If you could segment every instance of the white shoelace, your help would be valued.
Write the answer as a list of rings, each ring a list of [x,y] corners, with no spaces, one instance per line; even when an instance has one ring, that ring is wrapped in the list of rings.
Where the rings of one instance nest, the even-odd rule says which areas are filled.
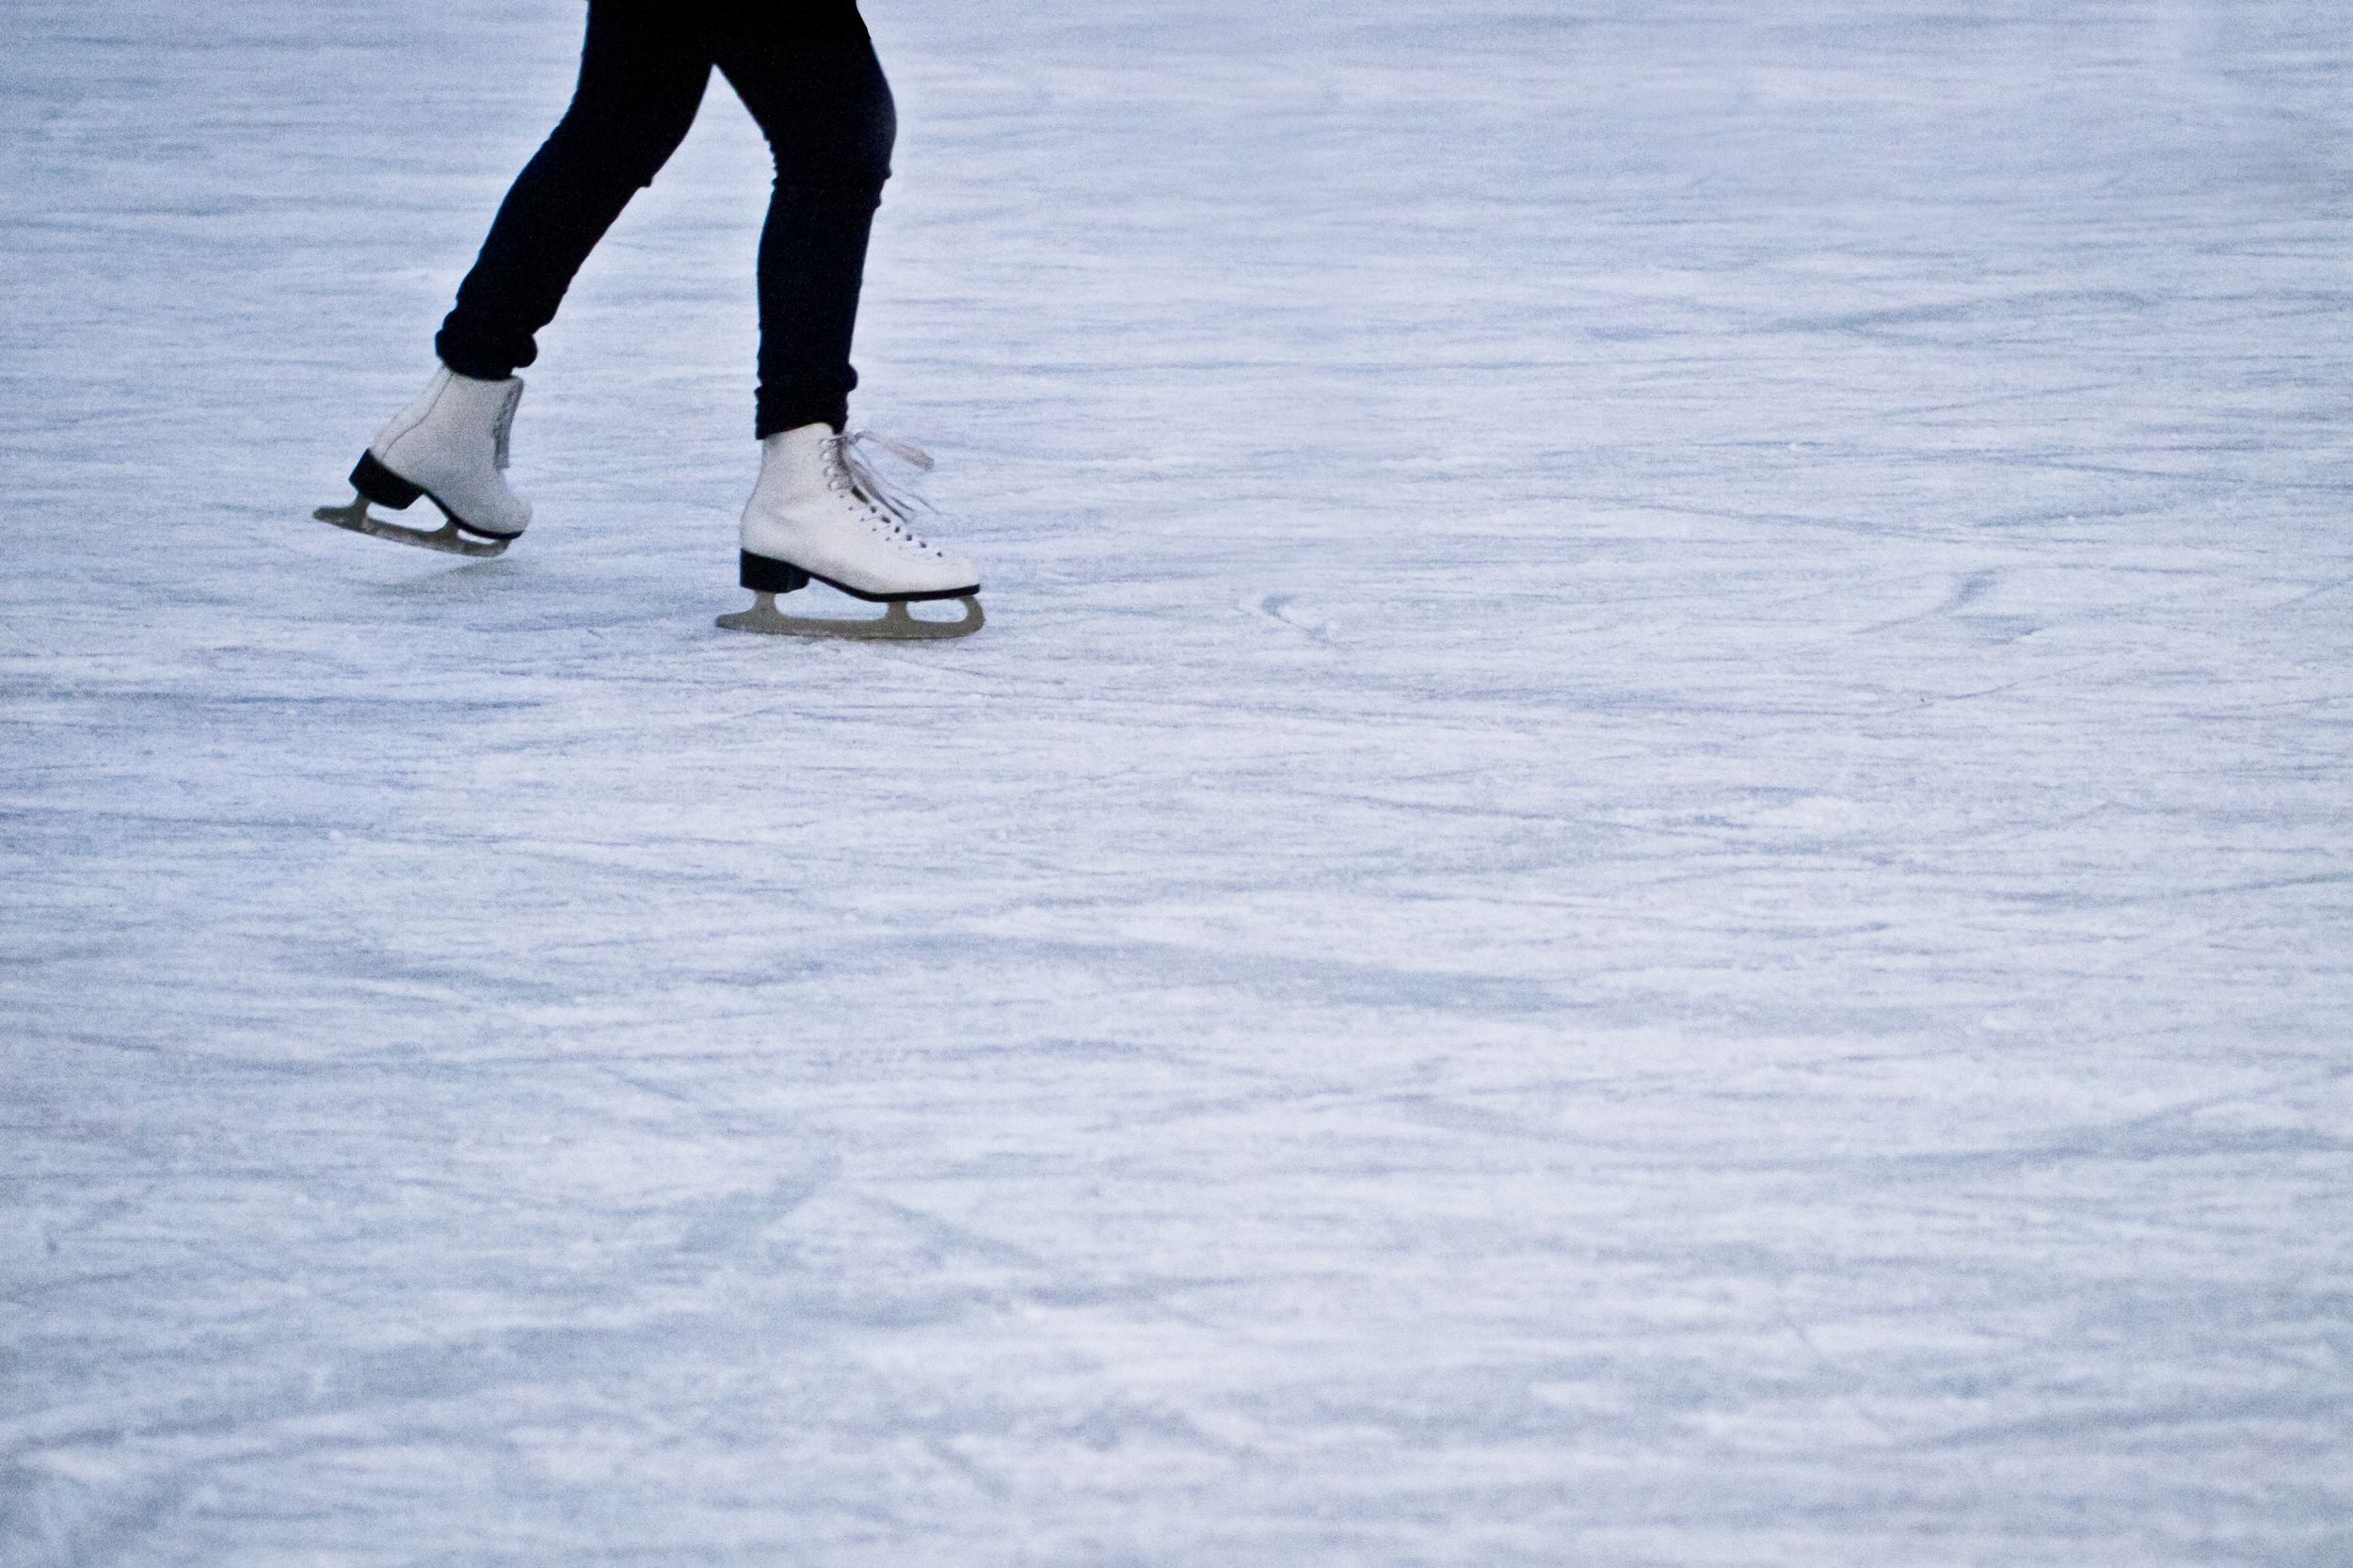
[[[874,466],[858,452],[860,445],[870,442],[920,472],[933,470],[935,461],[923,449],[868,429],[833,434],[826,440],[827,462],[852,492],[891,526],[892,532],[919,548],[930,548],[910,530],[918,513],[935,509],[920,494],[901,491],[885,483]]]

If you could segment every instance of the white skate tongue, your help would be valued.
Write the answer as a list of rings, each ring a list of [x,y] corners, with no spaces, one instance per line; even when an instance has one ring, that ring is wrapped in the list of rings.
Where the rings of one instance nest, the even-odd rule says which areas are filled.
[[[493,429],[494,447],[493,468],[504,472],[510,467],[510,442],[512,426],[523,389],[523,384],[520,376],[511,379],[494,421]]]

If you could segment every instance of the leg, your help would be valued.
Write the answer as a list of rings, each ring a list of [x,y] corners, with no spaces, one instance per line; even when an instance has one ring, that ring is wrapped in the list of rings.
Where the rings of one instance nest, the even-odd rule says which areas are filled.
[[[697,8],[668,0],[591,0],[578,89],[568,110],[513,185],[436,342],[441,361],[462,376],[500,381],[536,359],[535,334],[551,321],[579,267],[636,191],[648,184],[689,130],[708,80],[711,61]]]
[[[751,611],[719,617],[722,629],[796,635],[904,640],[961,637],[982,627],[977,567],[916,536],[907,503],[895,499],[841,432],[855,378],[849,360],[869,230],[890,165],[896,113],[853,0],[801,0],[790,18],[730,4],[713,31],[713,57],[761,127],[775,156],[777,177],[760,251],[760,379],[757,425],[762,447],[760,473],[741,522],[740,581],[757,596]],[[774,600],[815,580],[888,608],[880,620],[843,620],[782,615]],[[908,603],[957,600],[965,612],[955,622],[918,619]],[[919,468],[931,465],[920,451],[897,449]]]
[[[776,182],[759,252],[760,340],[756,432],[760,438],[816,423],[841,428],[856,378],[850,355],[870,229],[888,170],[896,125],[892,97],[853,0],[805,0],[797,5],[727,7],[712,36],[714,59],[760,127],[776,157]]]

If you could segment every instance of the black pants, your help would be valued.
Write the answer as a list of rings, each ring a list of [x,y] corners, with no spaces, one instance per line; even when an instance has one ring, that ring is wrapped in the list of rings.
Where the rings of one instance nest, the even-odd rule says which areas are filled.
[[[856,376],[849,359],[868,239],[896,136],[893,102],[854,0],[591,0],[579,84],[569,109],[512,186],[436,341],[441,361],[462,375],[496,380],[535,360],[535,333],[551,322],[575,273],[638,188],[646,187],[686,135],[716,64],[759,123],[774,152],[776,177],[759,251],[760,348],[756,433],[761,436],[818,422],[841,426]]]

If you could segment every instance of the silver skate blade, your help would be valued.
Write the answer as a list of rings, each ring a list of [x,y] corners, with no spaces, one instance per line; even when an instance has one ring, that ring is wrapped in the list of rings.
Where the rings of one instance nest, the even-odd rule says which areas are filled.
[[[460,533],[454,521],[445,520],[440,530],[427,530],[406,526],[370,514],[366,498],[358,496],[353,503],[341,506],[324,506],[314,510],[313,518],[346,530],[432,550],[473,557],[489,557],[504,553],[510,540],[477,538]]]
[[[717,617],[715,624],[722,629],[767,634],[854,640],[890,641],[943,640],[967,636],[982,628],[985,619],[976,597],[961,596],[962,618],[952,622],[917,619],[904,603],[888,603],[881,618],[858,620],[789,616],[776,608],[775,593],[757,592],[751,609]]]

